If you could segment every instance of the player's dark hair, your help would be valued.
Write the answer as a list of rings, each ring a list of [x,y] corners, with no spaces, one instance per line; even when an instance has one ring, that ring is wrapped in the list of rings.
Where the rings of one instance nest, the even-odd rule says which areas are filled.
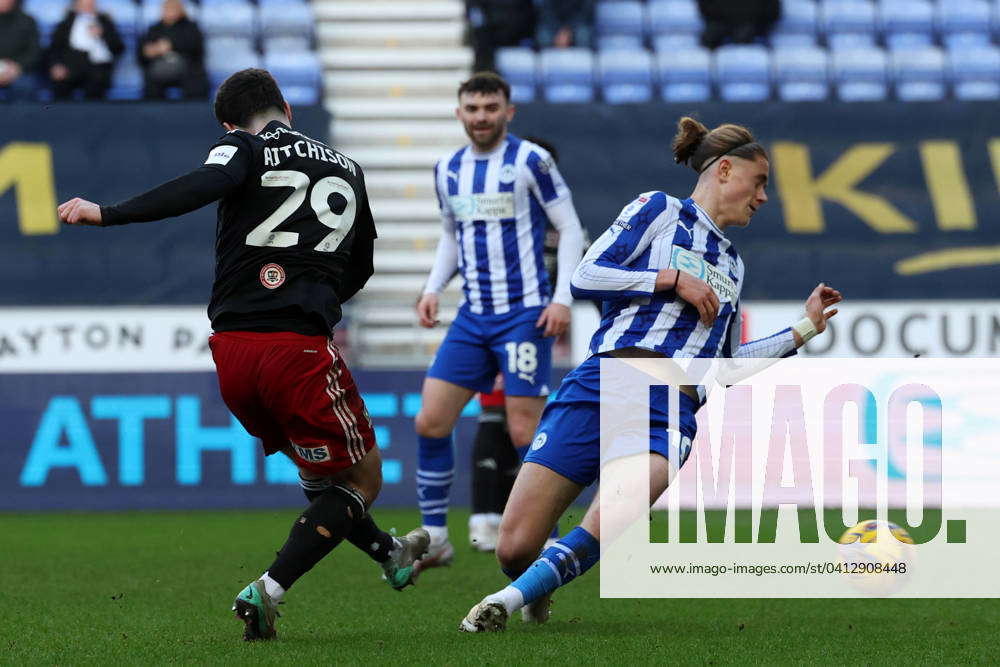
[[[469,79],[461,83],[457,93],[459,97],[464,93],[473,93],[490,94],[502,92],[506,101],[510,101],[511,86],[497,73],[488,71],[474,73]]]
[[[255,68],[249,68],[237,72],[228,77],[220,86],[214,99],[214,113],[219,123],[228,123],[245,128],[254,116],[273,110],[283,114],[285,110],[285,101],[276,81],[268,71]]]
[[[532,136],[523,136],[524,140],[531,142],[546,150],[552,158],[553,162],[558,163],[559,160],[557,151],[554,145],[547,141],[538,137]]]
[[[685,116],[679,120],[677,133],[672,141],[672,149],[676,163],[687,164],[700,174],[719,158],[730,155],[753,161],[758,157],[769,158],[766,150],[761,144],[757,143],[751,131],[745,127],[733,124],[724,124],[710,130],[700,122],[693,118]]]

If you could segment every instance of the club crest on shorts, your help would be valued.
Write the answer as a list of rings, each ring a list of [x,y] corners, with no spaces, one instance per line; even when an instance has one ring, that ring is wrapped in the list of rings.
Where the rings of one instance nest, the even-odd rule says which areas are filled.
[[[541,448],[546,444],[547,440],[547,433],[539,433],[531,444],[530,448],[533,452]]]
[[[275,289],[285,282],[286,276],[284,269],[279,265],[274,263],[270,263],[263,266],[259,275],[260,281],[263,286],[268,289]]]

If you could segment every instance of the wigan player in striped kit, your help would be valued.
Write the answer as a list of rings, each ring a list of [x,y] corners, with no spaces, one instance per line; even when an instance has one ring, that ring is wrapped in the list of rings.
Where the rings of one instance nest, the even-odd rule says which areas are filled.
[[[591,339],[591,357],[564,378],[556,399],[548,405],[513,488],[501,524],[496,556],[513,583],[475,605],[459,627],[468,632],[504,630],[510,613],[523,607],[525,620],[546,621],[551,592],[587,571],[600,557],[600,501],[596,497],[580,525],[538,556],[554,523],[584,488],[598,479],[602,463],[600,447],[600,357],[696,359],[785,357],[826,328],[826,321],[838,311],[826,309],[842,300],[839,292],[820,283],[805,302],[806,317],[794,325],[764,339],[741,344],[740,292],[744,281],[744,263],[725,233],[728,227],[746,227],[755,211],[765,203],[769,165],[766,151],[746,128],[728,124],[710,130],[692,118],[682,117],[673,145],[676,162],[690,164],[700,176],[692,196],[682,201],[658,191],[644,193],[624,208],[609,229],[594,243],[572,277],[574,296],[601,300],[606,304],[600,327]],[[668,410],[668,386],[650,387],[649,433],[650,503],[660,496],[688,456],[696,430],[695,413],[704,402],[704,390],[694,381],[675,390],[678,404]],[[616,465],[627,460],[611,455],[605,464]],[[620,391],[622,404],[629,404],[628,391]]]
[[[444,227],[433,268],[416,310],[422,326],[431,327],[437,323],[438,295],[456,272],[462,274],[464,299],[423,384],[421,409],[415,420],[419,446],[417,485],[424,526],[431,535],[431,548],[417,569],[449,564],[455,551],[448,540],[446,518],[454,465],[452,431],[461,410],[476,392],[491,392],[498,371],[503,373],[506,396],[506,415],[512,442],[523,452],[531,441],[548,394],[553,337],[565,332],[570,320],[570,277],[582,254],[583,233],[568,190],[548,152],[507,132],[507,126],[514,114],[509,85],[495,73],[477,73],[459,87],[457,115],[472,143],[440,161],[434,171]],[[549,222],[561,233],[558,251],[559,276],[548,276],[544,264],[544,236]]]

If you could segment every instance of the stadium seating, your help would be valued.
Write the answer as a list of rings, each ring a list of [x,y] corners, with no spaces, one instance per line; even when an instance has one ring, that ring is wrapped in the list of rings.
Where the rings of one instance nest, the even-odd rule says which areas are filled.
[[[607,35],[599,35],[597,38],[597,44],[598,50],[606,50],[613,49],[638,51],[643,50],[643,38],[639,35],[613,34]]]
[[[831,77],[839,100],[848,102],[885,100],[888,96],[887,57],[882,49],[869,47],[857,49],[845,48],[833,51]]]
[[[595,26],[598,36],[621,35],[635,37],[641,41],[645,28],[645,10],[642,2],[621,0],[623,1],[597,3],[595,10]]]
[[[932,45],[934,29],[934,8],[929,0],[881,0],[879,4],[879,13],[880,23],[886,45],[889,49],[912,48]]]
[[[272,36],[304,36],[311,35],[314,22],[314,17],[311,6],[307,2],[299,1],[288,1],[280,3],[274,2],[261,5],[259,9],[260,25],[267,26],[267,35]]]
[[[321,67],[319,59],[315,53],[310,51],[298,52],[275,52],[267,53],[264,58],[264,68],[270,71],[280,85],[284,97],[289,104],[313,105],[319,103],[319,96],[321,77]]]
[[[948,74],[953,81],[955,97],[962,100],[1000,100],[1000,50],[990,45],[982,45],[971,48],[965,47],[950,49],[948,53]]]
[[[112,19],[122,38],[126,43],[134,45],[141,29],[139,6],[130,0],[100,0],[99,5],[100,11],[107,13]]]
[[[991,38],[991,9],[989,3],[985,0],[938,0],[937,24],[942,36],[942,41],[946,47],[977,45],[989,45]]]
[[[634,103],[651,101],[653,94],[652,59],[647,51],[627,51],[614,49],[599,52],[597,60],[603,99],[610,103]]]
[[[816,45],[817,23],[817,11],[815,3],[811,0],[786,0],[781,7],[782,16],[770,35],[770,42],[775,48],[786,47],[810,47]]]
[[[821,20],[828,44],[832,49],[861,47],[874,44],[876,35],[876,17],[874,5],[867,0],[822,0],[820,7]]]
[[[704,25],[696,0],[599,0],[595,8],[595,49],[536,50],[529,45],[502,49],[497,54],[497,67],[511,83],[513,101],[586,102],[598,99],[614,104],[660,99],[669,102],[782,100],[787,102],[825,100],[832,93],[842,101],[868,101],[894,98],[906,101],[932,100],[950,96],[965,100],[998,100],[997,56],[1000,37],[1000,0],[782,0],[782,15],[764,44],[726,45],[710,54],[699,46]],[[240,63],[274,63],[297,88],[291,95],[298,100],[318,99],[321,88],[315,48],[313,8],[307,0],[187,0],[188,14],[198,21],[206,37],[207,66],[213,83],[228,69],[227,56]],[[122,59],[133,59],[139,36],[160,17],[162,0],[99,0],[99,8],[113,18],[129,50]],[[66,12],[67,0],[24,0],[24,9],[37,18],[44,42]],[[118,61],[110,94],[114,99],[137,99],[137,68]]]
[[[655,41],[660,36],[675,35],[688,35],[698,37],[705,28],[695,0],[649,0],[648,7],[648,21],[651,38]]]
[[[261,67],[261,57],[254,51],[237,51],[219,52],[207,51],[206,56],[206,67],[211,88],[215,89],[231,74],[242,69],[254,67]]]
[[[698,34],[664,34],[653,37],[653,43],[654,51],[658,53],[663,52],[674,52],[694,48],[700,48]]]
[[[202,30],[206,35],[221,36],[233,36],[255,38],[257,29],[257,10],[255,6],[245,2],[230,2],[213,2],[204,4],[200,12],[199,23]]]
[[[499,71],[511,85],[511,97],[514,103],[534,101],[537,81],[537,60],[535,52],[529,48],[515,47],[498,49],[496,56],[496,63]]]
[[[138,100],[142,98],[144,80],[142,70],[137,61],[134,53],[126,52],[119,61],[113,73],[112,84],[107,93],[107,99],[117,101]]]
[[[770,95],[770,64],[769,53],[764,47],[749,45],[722,46],[714,53],[714,69],[721,99],[728,102],[754,102],[766,100]]]
[[[567,48],[565,49],[548,49],[541,52],[540,60],[541,83],[543,87],[545,99],[551,102],[591,102],[594,98],[594,58],[591,50],[580,48]]]
[[[699,47],[674,52],[662,51],[657,54],[657,63],[660,85],[660,96],[664,101],[685,103],[706,101],[711,98],[711,57],[708,51]]]
[[[67,6],[66,2],[51,0],[32,0],[25,3],[24,9],[35,18],[38,25],[43,44],[47,44],[56,25],[66,16]]]
[[[784,101],[816,101],[825,100],[829,95],[828,74],[828,56],[825,50],[815,47],[790,47],[788,48],[776,48],[773,53],[774,76],[779,98]]]
[[[262,43],[262,49],[265,55],[271,52],[280,52],[285,51],[292,52],[309,51],[312,47],[310,36],[289,36],[283,35],[272,37],[264,37]]]
[[[937,47],[928,47],[909,49],[897,49],[891,52],[891,65],[897,98],[903,101],[937,101],[945,98],[945,61],[943,52]]]

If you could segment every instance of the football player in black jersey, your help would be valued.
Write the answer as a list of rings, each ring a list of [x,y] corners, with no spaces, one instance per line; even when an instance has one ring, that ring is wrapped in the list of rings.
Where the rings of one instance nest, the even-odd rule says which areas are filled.
[[[369,415],[350,373],[331,337],[334,325],[341,319],[341,305],[362,288],[373,272],[373,242],[376,235],[361,168],[343,154],[291,128],[291,112],[271,74],[256,68],[233,73],[219,88],[214,103],[215,116],[228,132],[212,146],[202,167],[115,206],[102,206],[76,197],[59,206],[58,215],[65,223],[103,226],[152,221],[180,215],[218,200],[215,283],[208,313],[215,333],[209,338],[222,395],[228,407],[250,433],[261,439],[266,455],[281,451],[296,463],[310,505],[294,523],[289,536],[273,564],[238,595],[232,609],[245,624],[244,639],[273,639],[276,608],[287,589],[345,538],[382,565],[387,582],[398,590],[413,582],[413,563],[425,553],[430,537],[420,528],[398,539],[378,529],[368,511],[381,489],[381,461]]]

